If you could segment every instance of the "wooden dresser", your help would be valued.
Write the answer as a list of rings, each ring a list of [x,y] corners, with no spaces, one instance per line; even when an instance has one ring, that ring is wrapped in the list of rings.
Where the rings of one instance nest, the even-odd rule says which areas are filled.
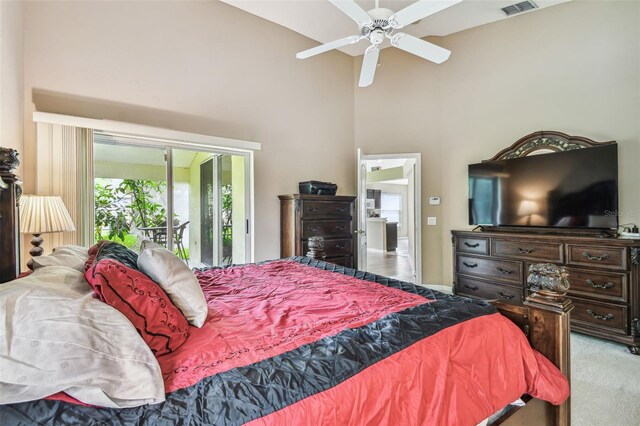
[[[307,242],[309,237],[320,236],[325,239],[325,245],[326,261],[349,267],[356,266],[354,235],[356,224],[355,196],[337,196],[294,194],[292,195],[280,195],[281,209],[281,257],[298,256],[304,256],[308,250]]]
[[[488,232],[452,231],[452,238],[454,257],[454,292],[461,295],[486,299],[497,299],[507,303],[521,305],[528,293],[526,286],[529,265],[536,263],[550,263],[566,266],[569,273],[570,289],[568,294],[575,306],[571,318],[571,330],[627,344],[631,352],[640,355],[640,239],[603,238],[568,235],[555,235],[513,232]]]

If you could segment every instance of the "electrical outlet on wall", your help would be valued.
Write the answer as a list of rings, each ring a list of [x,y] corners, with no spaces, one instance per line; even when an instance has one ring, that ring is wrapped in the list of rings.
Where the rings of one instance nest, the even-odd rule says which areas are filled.
[[[427,220],[427,225],[437,225],[437,218],[435,217],[428,217]]]

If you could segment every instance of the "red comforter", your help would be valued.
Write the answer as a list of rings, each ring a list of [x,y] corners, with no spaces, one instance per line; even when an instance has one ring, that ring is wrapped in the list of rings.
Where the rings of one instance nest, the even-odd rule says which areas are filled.
[[[523,334],[511,321],[497,313],[472,319],[445,329],[375,364],[339,385],[256,420],[254,424],[381,424],[470,425],[478,423],[525,393],[558,404],[569,396],[568,383],[556,367],[531,347]],[[197,273],[209,302],[210,312],[205,328],[193,330],[187,343],[181,349],[158,359],[165,374],[167,392],[193,384],[203,377],[274,356],[340,331],[372,322],[388,314],[430,301],[421,296],[367,281],[306,266],[290,261],[278,261],[262,265],[252,265]]]
[[[532,348],[521,331],[509,320],[497,313],[490,313],[450,324],[367,366],[356,374],[253,420],[250,424],[351,425],[474,425],[526,393],[557,405],[569,396],[568,383],[556,367]],[[158,359],[164,374],[167,393],[190,387],[211,376],[278,357],[324,338],[331,338],[342,331],[379,323],[381,327],[390,327],[394,321],[380,321],[391,314],[405,312],[425,304],[440,303],[423,296],[384,285],[283,260],[269,263],[196,272],[210,306],[207,322],[200,330],[191,326],[188,341],[177,350]],[[304,368],[313,368],[312,361]]]

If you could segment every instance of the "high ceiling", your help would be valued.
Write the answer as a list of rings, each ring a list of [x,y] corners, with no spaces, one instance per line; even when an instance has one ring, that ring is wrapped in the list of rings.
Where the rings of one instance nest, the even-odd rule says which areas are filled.
[[[357,24],[326,0],[220,0],[223,2],[290,29],[321,43],[326,43],[347,36],[358,34]],[[421,38],[428,36],[444,36],[470,28],[507,18],[500,8],[517,3],[523,0],[463,0],[462,2],[436,14],[426,18],[413,25],[402,29],[402,31]],[[414,2],[403,0],[380,0],[380,7],[398,11]],[[362,55],[368,45],[365,41],[345,47],[340,50],[353,56]],[[540,8],[526,13],[533,13],[537,10],[566,2],[571,0],[533,0]],[[374,9],[375,0],[357,0],[358,4],[365,10]]]

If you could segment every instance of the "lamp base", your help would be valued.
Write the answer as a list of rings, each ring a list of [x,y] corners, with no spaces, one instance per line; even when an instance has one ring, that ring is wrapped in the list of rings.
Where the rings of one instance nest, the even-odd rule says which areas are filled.
[[[27,267],[31,270],[33,270],[33,257],[34,257],[41,256],[45,250],[41,246],[44,240],[39,236],[42,234],[33,234],[33,238],[31,239],[31,243],[33,247],[29,250],[29,253],[32,257],[27,263]]]

